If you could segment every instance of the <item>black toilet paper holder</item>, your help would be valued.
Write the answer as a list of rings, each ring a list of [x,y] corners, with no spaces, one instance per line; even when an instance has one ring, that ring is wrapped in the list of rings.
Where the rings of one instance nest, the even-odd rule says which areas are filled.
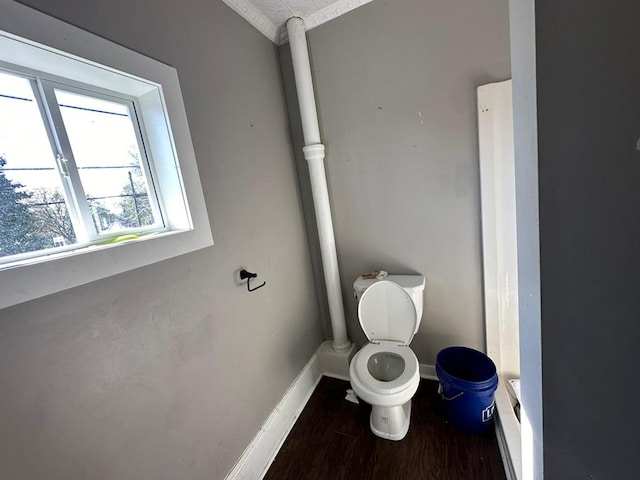
[[[250,293],[266,285],[266,282],[264,282],[260,285],[254,288],[250,288],[250,280],[257,277],[257,274],[255,273],[250,272],[244,269],[243,268],[240,272],[240,279],[243,280],[247,279],[247,289]]]

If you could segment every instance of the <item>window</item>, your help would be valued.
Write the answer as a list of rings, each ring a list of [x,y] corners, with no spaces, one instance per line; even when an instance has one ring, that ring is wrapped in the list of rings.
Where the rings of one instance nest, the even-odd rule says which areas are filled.
[[[0,195],[4,201],[0,213],[0,262],[5,263],[109,240],[137,238],[139,234],[165,230],[149,159],[144,148],[142,127],[136,113],[136,101],[122,96],[100,94],[91,90],[54,82],[38,77],[0,70]]]
[[[211,233],[177,76],[173,68],[16,3],[0,3],[0,308],[212,245]]]

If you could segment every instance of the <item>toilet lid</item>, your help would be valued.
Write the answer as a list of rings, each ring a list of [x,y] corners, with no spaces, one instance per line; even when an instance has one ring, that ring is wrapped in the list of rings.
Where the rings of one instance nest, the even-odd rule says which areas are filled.
[[[409,344],[414,336],[417,323],[417,314],[415,306],[409,294],[399,285],[391,281],[383,280],[371,285],[362,295],[358,307],[358,317],[363,330],[370,341],[396,341],[402,344]]]

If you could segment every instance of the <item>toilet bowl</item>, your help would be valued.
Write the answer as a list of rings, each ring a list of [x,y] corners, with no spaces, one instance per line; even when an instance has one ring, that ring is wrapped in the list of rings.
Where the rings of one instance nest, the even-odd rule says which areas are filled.
[[[424,276],[397,276],[389,275],[385,280],[373,281],[360,278],[354,283],[358,305],[358,318],[369,343],[356,353],[350,364],[350,381],[353,389],[357,396],[372,406],[370,425],[372,432],[379,437],[392,440],[400,440],[405,437],[409,429],[411,408],[411,399],[417,390],[420,378],[418,360],[409,345],[419,326],[422,313],[422,295],[424,288]]]

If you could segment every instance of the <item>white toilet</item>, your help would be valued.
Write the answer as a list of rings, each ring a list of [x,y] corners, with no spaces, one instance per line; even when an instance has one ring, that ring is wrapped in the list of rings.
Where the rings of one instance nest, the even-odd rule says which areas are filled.
[[[363,400],[371,405],[370,427],[374,434],[385,439],[400,440],[405,437],[409,429],[411,406],[411,399],[417,390],[420,378],[418,360],[409,345],[419,327],[423,310],[423,293],[426,281],[422,275],[389,275],[383,280],[358,278],[354,283],[355,296],[359,299],[358,308],[359,322],[370,343],[363,347],[353,358],[350,364],[350,382],[355,393]]]

